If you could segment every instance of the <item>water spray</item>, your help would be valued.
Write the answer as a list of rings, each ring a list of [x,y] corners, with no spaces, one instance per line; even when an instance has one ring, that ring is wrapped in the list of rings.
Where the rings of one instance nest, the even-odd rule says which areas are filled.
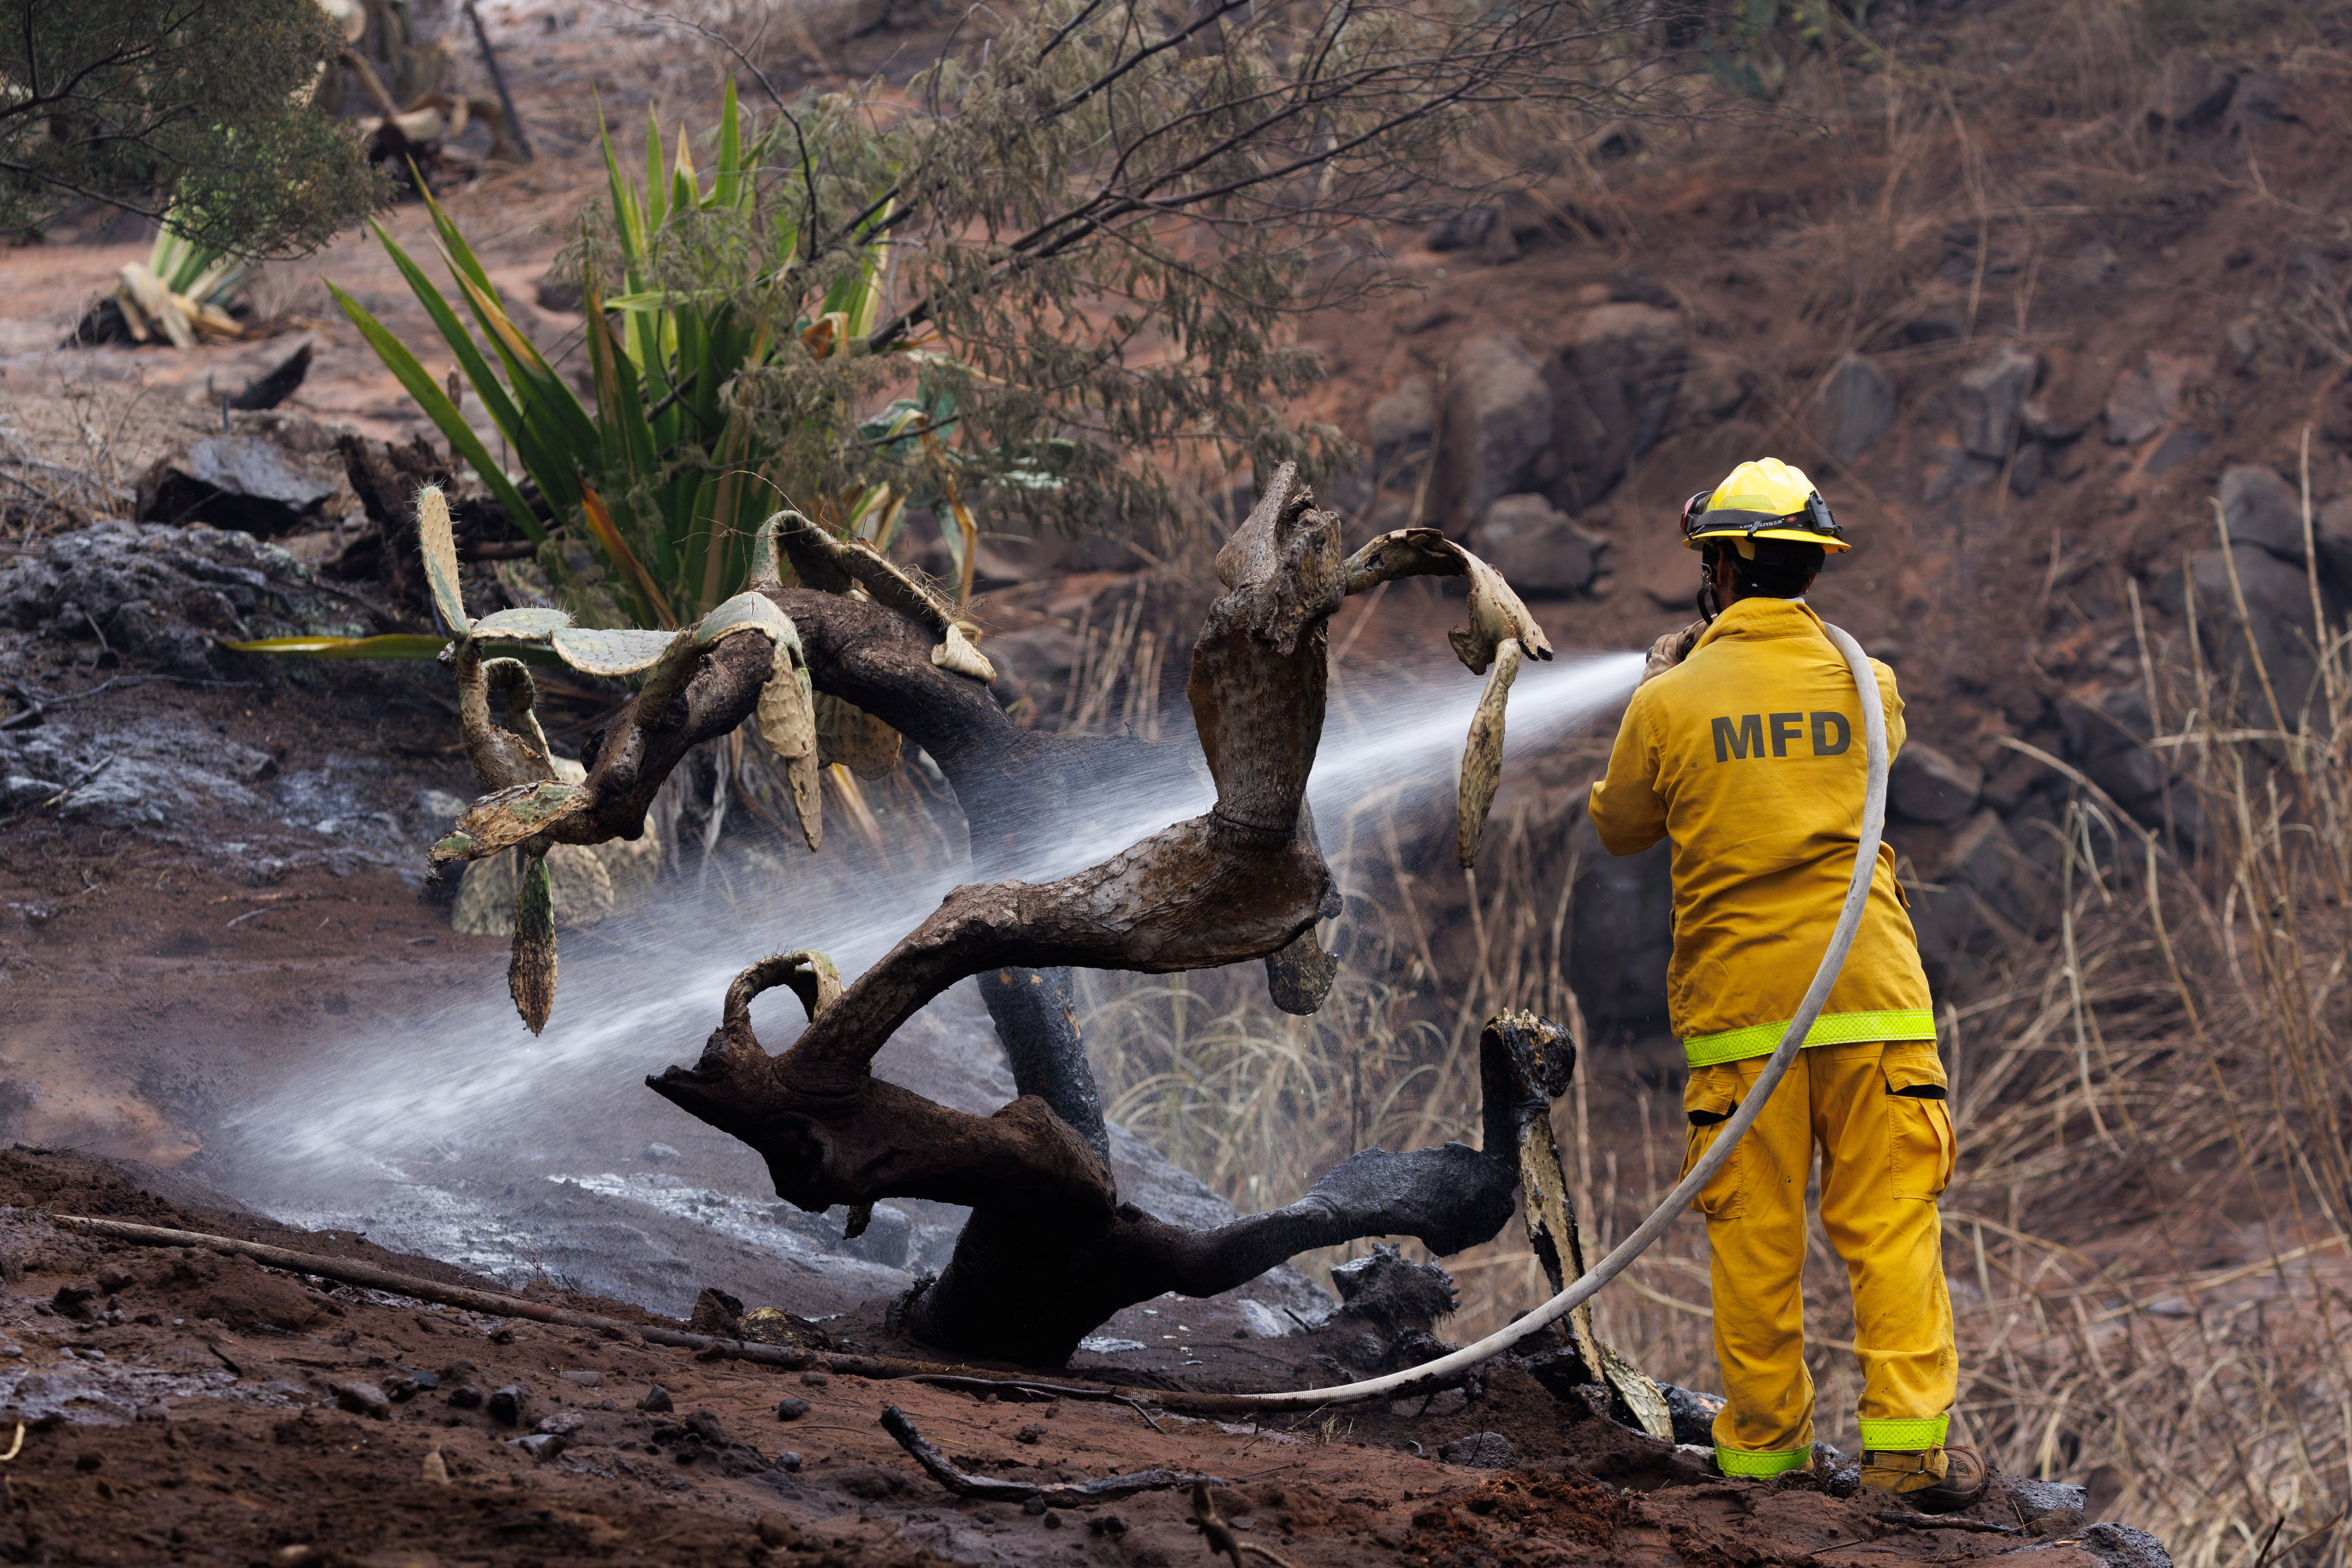
[[[1717,1174],[1763,1110],[1809,1034],[1843,966],[1867,902],[1883,831],[1889,761],[1884,711],[1874,674],[1860,644],[1842,629],[1824,625],[1824,633],[1846,660],[1863,710],[1867,778],[1855,862],[1838,921],[1801,1004],[1745,1101],[1726,1122],[1713,1144],[1646,1219],[1609,1255],[1538,1309],[1494,1335],[1433,1361],[1389,1375],[1330,1388],[1240,1394],[1155,1391],[1148,1396],[1165,1407],[1238,1414],[1346,1405],[1427,1386],[1488,1360],[1540,1331],[1590,1300],[1662,1236],[1676,1212]],[[232,1237],[168,1230],[79,1216],[53,1216],[58,1224],[138,1245],[203,1247],[457,1304],[582,1326],[622,1328],[616,1321],[390,1274],[363,1264],[286,1252]],[[983,1381],[1013,1380],[977,1369],[861,1356],[835,1357],[647,1328],[646,1337],[705,1352],[793,1365],[828,1364],[864,1375],[939,1378],[947,1373]]]

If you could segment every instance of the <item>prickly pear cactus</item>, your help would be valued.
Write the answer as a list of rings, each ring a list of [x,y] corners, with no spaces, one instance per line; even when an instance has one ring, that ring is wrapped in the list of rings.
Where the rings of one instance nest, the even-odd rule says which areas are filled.
[[[483,657],[492,644],[544,647],[569,668],[603,679],[646,675],[646,701],[685,679],[698,654],[738,634],[765,636],[773,648],[771,671],[755,708],[761,738],[785,767],[790,797],[802,835],[812,851],[823,843],[820,767],[838,760],[870,778],[897,762],[899,737],[881,721],[815,693],[797,627],[764,590],[780,587],[778,530],[787,529],[796,563],[839,592],[861,592],[929,628],[940,639],[931,655],[936,666],[989,682],[995,675],[936,596],[874,552],[827,536],[795,512],[769,517],[756,538],[751,585],[682,631],[578,627],[563,611],[543,607],[515,607],[473,621],[465,610],[449,510],[439,489],[427,486],[416,498],[420,544],[436,611],[454,638],[442,657],[456,667],[460,690],[460,718],[468,753],[489,790],[430,851],[435,861],[476,861],[519,850],[509,982],[519,1012],[536,1034],[551,1014],[555,984],[555,894],[548,857],[559,848],[547,831],[593,804],[581,778],[565,776],[532,712],[536,690],[528,668],[517,659]],[[490,721],[489,692],[507,691],[509,721],[502,728]]]

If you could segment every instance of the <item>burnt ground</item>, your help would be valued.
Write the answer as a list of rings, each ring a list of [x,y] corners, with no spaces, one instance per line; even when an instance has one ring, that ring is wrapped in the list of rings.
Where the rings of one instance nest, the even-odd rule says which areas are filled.
[[[931,1483],[877,1423],[896,1405],[962,1470],[1016,1479],[1076,1481],[1151,1467],[1218,1477],[1218,1512],[1288,1563],[1845,1563],[1898,1555],[1961,1563],[2030,1549],[2042,1568],[2095,1568],[2128,1544],[2007,1487],[1973,1515],[2034,1532],[2013,1535],[1894,1524],[1870,1499],[1827,1496],[1817,1482],[1759,1484],[1710,1478],[1695,1455],[1623,1430],[1506,1363],[1475,1394],[1442,1394],[1428,1413],[1343,1411],[1255,1426],[1071,1399],[1013,1402],[901,1381],[776,1369],[656,1346],[623,1329],[599,1332],[479,1315],[210,1254],[98,1244],[46,1223],[44,1210],[232,1233],[466,1283],[449,1266],[155,1196],[173,1178],[24,1145],[1,1154],[0,1419],[26,1422],[22,1451],[0,1471],[0,1557],[46,1563],[189,1562],[431,1565],[475,1563],[1180,1563],[1203,1552],[1188,1495],[1173,1489],[1045,1514],[951,1497]],[[1478,1468],[1428,1458],[1445,1441],[1497,1433],[1522,1459]],[[1211,1351],[1191,1386],[1254,1383],[1272,1369]],[[625,1305],[540,1289],[551,1303],[651,1322]]]

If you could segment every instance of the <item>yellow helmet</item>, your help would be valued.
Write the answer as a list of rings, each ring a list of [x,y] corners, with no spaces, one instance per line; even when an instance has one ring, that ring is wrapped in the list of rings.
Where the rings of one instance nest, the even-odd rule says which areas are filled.
[[[1850,549],[1817,489],[1801,470],[1773,457],[1743,462],[1714,490],[1697,493],[1686,500],[1682,516],[1685,547],[1696,551],[1714,539],[1746,542],[1759,539],[1816,544],[1832,552]]]

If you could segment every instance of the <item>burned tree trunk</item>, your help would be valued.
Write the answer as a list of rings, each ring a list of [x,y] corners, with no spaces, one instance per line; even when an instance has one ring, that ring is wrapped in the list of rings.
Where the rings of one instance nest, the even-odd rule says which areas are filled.
[[[1311,931],[1337,900],[1303,804],[1324,721],[1328,619],[1347,595],[1393,576],[1433,572],[1471,577],[1471,626],[1454,638],[1463,662],[1490,678],[1493,721],[1465,765],[1465,806],[1482,816],[1500,745],[1500,699],[1521,653],[1548,658],[1550,647],[1499,577],[1428,530],[1387,536],[1343,562],[1338,528],[1286,467],[1216,561],[1225,593],[1211,609],[1192,657],[1190,698],[1216,804],[1076,874],[1038,884],[1006,879],[961,887],[875,965],[845,987],[813,950],[761,961],[740,977],[698,1062],[646,1079],[656,1093],[761,1153],[780,1195],[810,1211],[903,1195],[971,1205],[973,1212],[945,1271],[901,1301],[901,1322],[919,1339],[960,1352],[1057,1365],[1087,1332],[1122,1306],[1171,1290],[1199,1297],[1237,1286],[1301,1250],[1374,1236],[1412,1235],[1443,1255],[1489,1238],[1513,1215],[1517,1102],[1498,1095],[1484,1152],[1464,1146],[1352,1155],[1287,1207],[1202,1232],[1170,1225],[1117,1198],[1096,1087],[1068,1005],[1070,966],[1163,973],[1265,960],[1278,1002],[1311,1011],[1329,982]],[[813,689],[850,701],[918,742],[938,762],[967,815],[976,870],[1003,878],[1032,844],[1057,842],[1120,742],[1041,737],[1010,722],[925,604],[910,616],[823,589],[845,585],[839,544],[789,531],[782,540],[808,588],[761,590],[788,620]],[[592,741],[584,784],[568,788],[528,825],[541,838],[574,843],[637,836],[654,791],[691,746],[741,725],[785,663],[766,639],[721,632],[678,633],[638,695]],[[873,1056],[925,1004],[964,977],[979,976],[1021,1096],[988,1118],[954,1111],[871,1076]],[[762,1048],[748,1020],[751,997],[775,984],[791,984],[810,1014],[806,1030],[778,1056]],[[472,746],[487,782],[506,786],[528,773],[503,731]],[[474,832],[521,832],[482,806]]]

